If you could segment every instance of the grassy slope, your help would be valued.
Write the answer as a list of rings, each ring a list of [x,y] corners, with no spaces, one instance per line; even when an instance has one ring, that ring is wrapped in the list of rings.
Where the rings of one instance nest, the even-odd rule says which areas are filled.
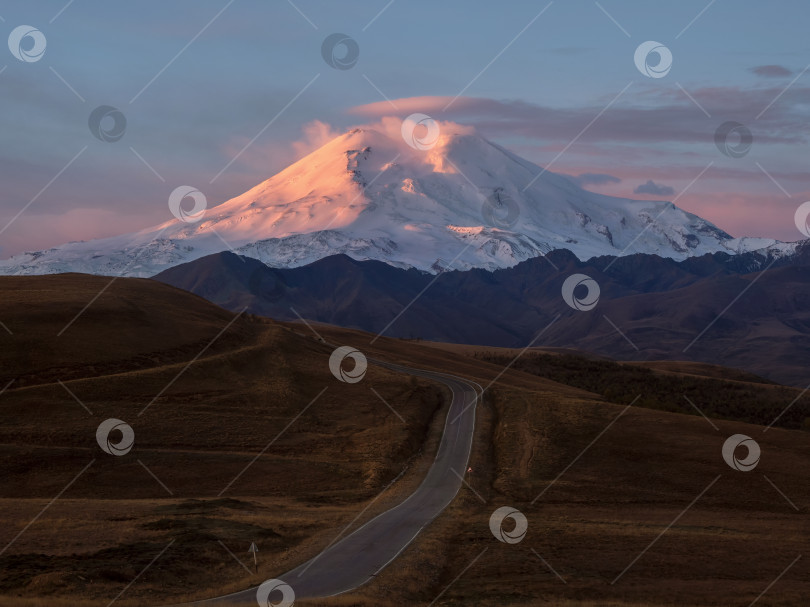
[[[328,370],[329,349],[269,321],[242,316],[166,389],[167,386],[234,317],[197,297],[149,281],[117,280],[66,333],[56,336],[63,326],[108,283],[108,279],[80,276],[5,279],[0,282],[0,317],[14,334],[1,338],[0,365],[6,380],[17,379],[1,397],[0,451],[3,461],[0,507],[4,546],[92,460],[86,472],[0,558],[0,590],[13,595],[79,595],[109,602],[173,537],[175,544],[126,596],[138,604],[172,596],[207,595],[227,586],[241,587],[262,577],[250,576],[227,552],[220,541],[245,559],[250,541],[259,542],[264,568],[282,569],[312,555],[416,457],[444,401],[442,388],[374,367],[359,385],[340,384]],[[135,448],[125,457],[108,456],[97,447],[94,432],[101,421],[112,416],[127,421],[135,430]],[[265,451],[220,498],[219,494],[261,451]],[[374,386],[406,423],[393,414],[368,387]],[[88,413],[61,384],[60,380],[89,409]],[[325,386],[328,390],[306,407]],[[164,395],[142,411],[165,388]]]
[[[750,604],[806,547],[810,498],[809,446],[806,433],[724,420],[708,421],[699,416],[611,404],[595,395],[533,376],[512,367],[493,385],[479,415],[470,482],[453,505],[374,583],[350,596],[311,603],[321,605],[367,605],[428,604],[443,592],[436,604],[535,605],[539,599],[552,605],[612,606],[707,605]],[[397,345],[397,340],[380,340],[375,344],[384,355],[427,368],[443,364],[487,385],[504,366],[481,365],[473,349],[464,352],[422,344]],[[756,605],[800,605],[810,591],[810,568],[802,558],[760,599]],[[522,543],[508,546],[493,539],[487,522],[494,509],[505,504],[520,509],[529,519],[529,533]],[[748,474],[727,467],[720,454],[724,440],[736,432],[754,437],[763,450],[759,466]],[[719,377],[720,366],[690,366],[686,375],[669,366],[660,375],[676,375],[677,387],[684,378]],[[727,390],[735,394],[742,378],[737,370],[728,370]],[[661,538],[614,584],[610,583],[662,532]],[[749,403],[757,403],[756,381],[750,381]],[[343,332],[319,328],[330,339]],[[539,559],[538,554],[565,580],[565,584]],[[690,508],[690,503],[714,481],[712,487]]]
[[[738,371],[728,370],[724,378],[719,368],[707,365],[669,366],[629,364],[569,355],[527,353],[514,363],[513,368],[602,395],[609,401],[622,404],[632,403],[636,406],[697,415],[704,414],[713,418],[745,421],[751,423],[795,429],[810,429],[810,394],[800,389],[778,385]],[[474,356],[499,365],[507,365],[515,357],[497,353],[481,353]]]

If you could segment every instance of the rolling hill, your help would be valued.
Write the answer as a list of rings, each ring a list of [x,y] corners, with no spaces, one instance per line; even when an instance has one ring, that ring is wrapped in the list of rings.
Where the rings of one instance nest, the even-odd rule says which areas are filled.
[[[783,383],[805,387],[810,380],[805,363],[810,357],[810,248],[802,245],[792,257],[767,257],[755,252],[732,256],[721,253],[677,261],[653,255],[594,258],[584,262],[568,251],[558,250],[502,270],[447,271],[438,276],[373,261],[361,262],[345,256],[332,256],[297,269],[270,269],[259,261],[225,252],[173,268],[158,275],[154,279],[188,290],[231,310],[243,309],[282,320],[304,318],[396,337],[507,347],[541,346],[571,348],[623,360],[696,360],[744,369]],[[567,306],[560,293],[567,276],[582,273],[597,281],[601,296],[594,310],[582,313]]]

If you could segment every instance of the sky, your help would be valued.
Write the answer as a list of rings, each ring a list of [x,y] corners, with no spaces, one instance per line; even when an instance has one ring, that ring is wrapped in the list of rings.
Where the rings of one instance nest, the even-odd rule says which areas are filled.
[[[763,236],[792,241],[803,237],[793,222],[795,209],[810,197],[807,145],[810,132],[810,39],[806,34],[810,5],[803,0],[683,0],[678,2],[599,0],[482,3],[409,0],[190,0],[119,2],[104,0],[16,1],[0,3],[0,31],[11,40],[0,52],[0,257],[137,230],[171,219],[166,200],[176,186],[190,184],[204,193],[212,206],[240,194],[352,126],[417,112],[475,127],[484,136],[550,170],[574,176],[586,189],[629,198],[668,200],[711,221],[735,236]],[[330,66],[321,52],[325,39],[343,33],[360,53],[344,70]],[[672,54],[671,69],[660,74],[656,52],[636,66],[636,49],[646,41],[656,41]],[[731,121],[738,125],[716,144],[718,128]],[[89,123],[97,107],[106,118],[93,131]],[[334,57],[342,60],[348,47],[337,45]],[[36,28],[41,39],[17,37]]]

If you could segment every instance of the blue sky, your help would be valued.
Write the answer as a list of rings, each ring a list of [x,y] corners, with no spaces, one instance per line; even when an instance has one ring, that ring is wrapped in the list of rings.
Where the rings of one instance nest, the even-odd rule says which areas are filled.
[[[3,184],[0,201],[0,256],[147,227],[168,219],[167,196],[178,184],[196,185],[216,205],[274,174],[330,133],[387,115],[403,117],[417,108],[438,118],[472,124],[484,135],[540,164],[571,175],[598,174],[611,177],[583,181],[587,187],[606,193],[633,197],[670,199],[737,235],[760,235],[792,240],[800,238],[792,219],[795,208],[810,197],[806,154],[810,113],[810,38],[806,35],[810,6],[798,0],[773,1],[707,0],[673,2],[601,0],[481,3],[408,1],[192,0],[123,2],[117,1],[6,2],[0,5],[0,29],[6,37],[20,24],[38,28],[47,38],[46,52],[38,62],[19,62],[6,47],[0,50],[0,178]],[[673,52],[672,70],[662,79],[645,78],[634,66],[633,53],[646,40],[657,40]],[[724,157],[713,144],[714,129],[727,120],[739,121],[753,132],[754,144],[743,158]],[[336,31],[354,38],[361,51],[356,66],[347,70],[332,69],[321,57],[321,42]],[[92,137],[87,118],[98,105],[114,106],[127,118],[126,132],[120,140],[109,144]],[[255,141],[222,173],[223,169],[253,137]],[[444,112],[447,102],[463,91],[463,95]]]

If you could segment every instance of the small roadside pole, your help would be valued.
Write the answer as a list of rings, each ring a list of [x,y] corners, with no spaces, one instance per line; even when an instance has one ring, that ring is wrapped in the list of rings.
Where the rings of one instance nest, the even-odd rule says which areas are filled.
[[[255,542],[251,542],[251,544],[249,548],[249,553],[253,553],[254,563],[254,567],[257,574],[258,574],[257,554],[258,550],[257,546],[256,546]]]

